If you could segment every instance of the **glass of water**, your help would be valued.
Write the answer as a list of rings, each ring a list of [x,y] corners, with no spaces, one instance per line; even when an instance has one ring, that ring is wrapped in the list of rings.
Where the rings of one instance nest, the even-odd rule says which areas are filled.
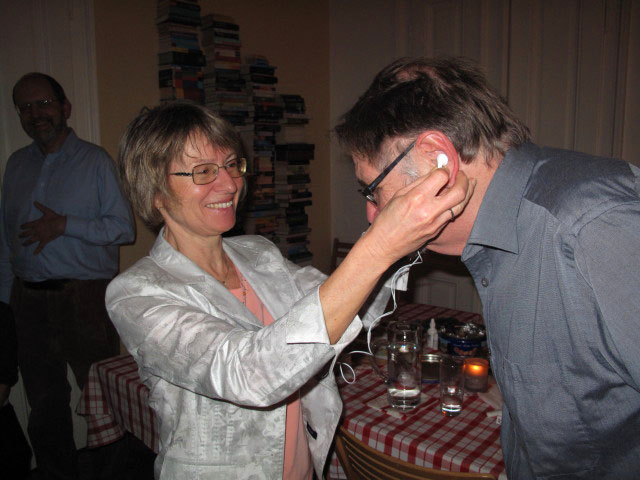
[[[455,416],[461,413],[464,395],[464,357],[460,357],[448,355],[443,355],[440,362],[440,409],[444,416]]]
[[[411,410],[420,403],[421,385],[421,364],[420,360],[421,344],[421,333],[419,325],[401,322],[392,322],[388,328],[387,361],[387,393],[389,405],[395,409],[404,411]]]

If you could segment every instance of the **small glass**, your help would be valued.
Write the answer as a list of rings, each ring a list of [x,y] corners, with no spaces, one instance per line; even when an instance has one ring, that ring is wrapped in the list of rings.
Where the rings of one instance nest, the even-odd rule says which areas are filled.
[[[458,415],[462,409],[464,394],[464,357],[460,357],[447,355],[443,355],[440,362],[440,409],[443,415],[450,417]]]
[[[440,355],[436,353],[424,353],[421,355],[422,373],[422,384],[434,384],[439,382]]]

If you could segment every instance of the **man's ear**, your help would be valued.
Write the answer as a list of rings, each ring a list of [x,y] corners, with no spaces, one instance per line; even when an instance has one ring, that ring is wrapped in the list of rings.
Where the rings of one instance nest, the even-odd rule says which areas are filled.
[[[427,162],[431,169],[438,168],[439,164],[449,172],[449,181],[447,186],[453,186],[460,166],[460,158],[450,139],[442,132],[435,130],[429,130],[420,134],[417,138],[414,148],[422,160]]]
[[[64,117],[65,119],[69,119],[71,113],[72,107],[71,103],[67,100],[69,99],[65,99],[62,104]]]

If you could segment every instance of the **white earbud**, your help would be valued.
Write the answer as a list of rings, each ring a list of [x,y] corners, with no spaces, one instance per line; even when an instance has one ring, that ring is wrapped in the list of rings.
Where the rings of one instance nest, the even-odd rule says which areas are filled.
[[[437,162],[437,168],[441,168],[447,165],[448,163],[448,156],[444,153],[439,153],[436,158]]]

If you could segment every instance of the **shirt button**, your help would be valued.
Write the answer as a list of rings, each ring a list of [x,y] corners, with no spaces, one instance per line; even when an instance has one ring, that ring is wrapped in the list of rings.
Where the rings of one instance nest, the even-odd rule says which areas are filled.
[[[489,280],[487,278],[483,278],[481,281],[482,286],[484,287],[488,287],[489,283]]]

